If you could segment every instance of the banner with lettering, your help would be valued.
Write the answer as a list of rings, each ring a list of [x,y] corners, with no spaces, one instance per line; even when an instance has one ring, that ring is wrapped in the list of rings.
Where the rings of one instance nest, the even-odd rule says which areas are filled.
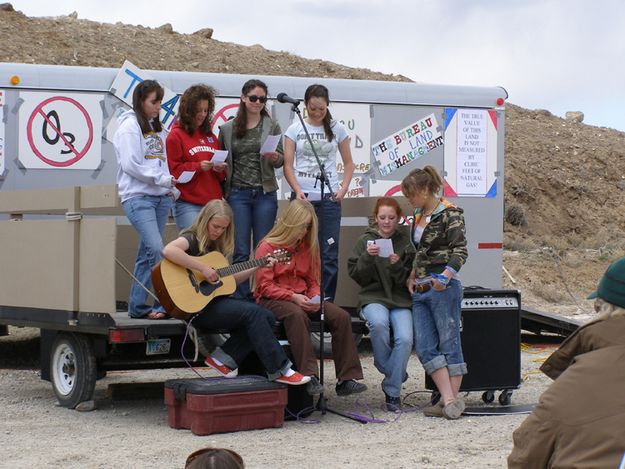
[[[434,114],[430,114],[409,126],[391,135],[376,143],[371,147],[373,156],[378,164],[378,169],[382,177],[386,176],[409,163],[419,158],[443,144],[443,136],[439,130],[439,126],[436,118]]]

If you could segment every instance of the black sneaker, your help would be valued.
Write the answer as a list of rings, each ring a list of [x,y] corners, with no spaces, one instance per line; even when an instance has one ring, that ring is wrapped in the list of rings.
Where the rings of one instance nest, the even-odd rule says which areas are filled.
[[[368,388],[364,383],[359,383],[352,379],[353,380],[346,380],[341,383],[336,385],[335,389],[337,396],[347,396],[353,394],[364,392]]]
[[[307,385],[306,390],[309,395],[316,395],[321,394],[324,390],[324,386],[320,383],[319,378],[315,376],[311,376],[311,378]]]
[[[401,398],[399,397],[394,397],[390,396],[385,393],[384,392],[385,396],[386,407],[389,412],[400,412],[401,410]]]

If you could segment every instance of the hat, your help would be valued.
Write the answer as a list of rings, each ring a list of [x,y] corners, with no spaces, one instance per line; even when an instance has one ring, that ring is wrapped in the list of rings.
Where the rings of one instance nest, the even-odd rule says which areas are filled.
[[[625,308],[625,258],[624,256],[610,265],[602,277],[599,282],[598,288],[587,297],[587,299],[601,298],[609,303]]]

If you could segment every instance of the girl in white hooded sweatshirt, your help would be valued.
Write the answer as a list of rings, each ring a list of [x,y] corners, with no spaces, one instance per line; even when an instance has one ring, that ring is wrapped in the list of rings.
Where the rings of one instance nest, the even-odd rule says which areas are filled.
[[[117,180],[118,190],[122,205],[128,219],[139,234],[140,240],[134,270],[134,276],[142,285],[132,281],[128,305],[129,316],[133,318],[164,319],[168,317],[162,307],[156,300],[152,306],[147,304],[148,294],[143,287],[151,289],[151,270],[161,260],[163,245],[162,236],[169,212],[173,205],[176,180],[169,172],[165,147],[166,133],[159,119],[164,90],[155,80],[143,80],[133,91],[133,110],[127,111],[119,117],[119,126],[114,136],[113,142],[118,162]]]

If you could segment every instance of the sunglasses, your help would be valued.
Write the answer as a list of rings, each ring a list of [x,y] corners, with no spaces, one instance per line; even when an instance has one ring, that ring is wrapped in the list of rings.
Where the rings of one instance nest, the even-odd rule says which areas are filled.
[[[262,96],[250,95],[246,97],[248,98],[250,102],[255,103],[258,101],[263,104],[267,102],[268,98],[266,96]]]

